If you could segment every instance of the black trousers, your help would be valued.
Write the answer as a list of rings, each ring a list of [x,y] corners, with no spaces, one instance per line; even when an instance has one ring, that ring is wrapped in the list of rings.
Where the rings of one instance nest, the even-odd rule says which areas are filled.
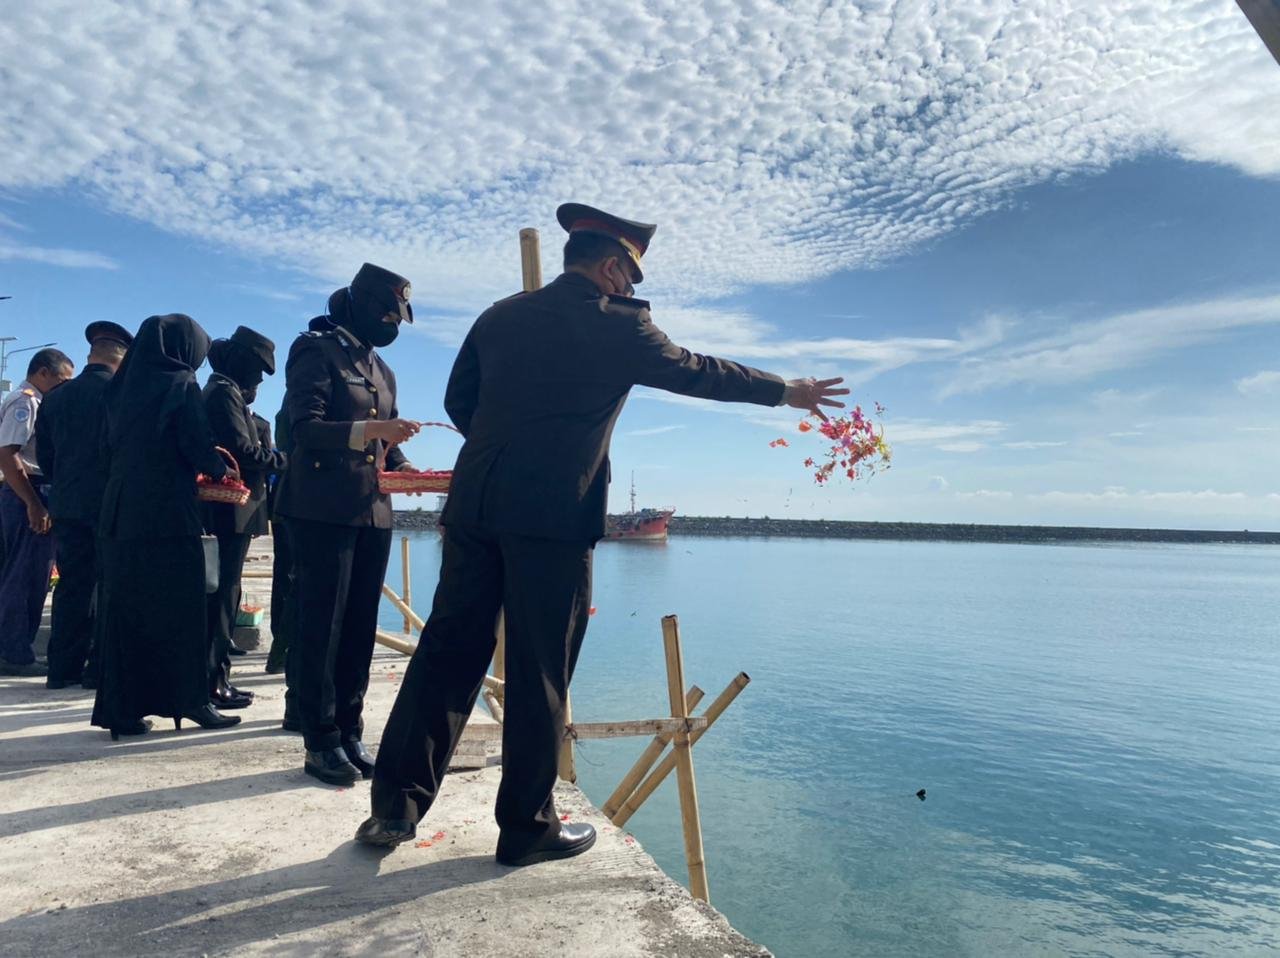
[[[392,530],[369,527],[353,527],[291,518],[289,533],[293,545],[297,625],[294,637],[298,715],[308,751],[337,747],[343,742],[363,738],[362,706],[367,688],[380,600],[391,544]]]
[[[252,536],[246,533],[218,535],[219,567],[219,583],[217,591],[207,597],[207,629],[206,652],[210,692],[230,680],[230,649],[241,598],[241,576]]]
[[[60,518],[54,524],[59,580],[53,595],[51,631],[48,651],[49,679],[79,681],[87,674],[96,678],[96,661],[95,622],[98,602],[99,552],[95,523],[85,521]]]
[[[566,696],[588,622],[591,585],[592,543],[510,536],[452,524],[444,530],[442,566],[432,611],[405,675],[379,748],[372,790],[373,814],[382,818],[421,821],[437,795],[455,747],[473,707],[494,651],[496,615],[505,606],[506,662],[505,719],[503,729],[503,775],[494,811],[501,830],[500,848],[514,854],[559,828],[552,795],[564,731]]]
[[[294,580],[292,548],[286,523],[278,521],[272,524],[273,550],[272,588],[270,616],[272,637],[267,663],[269,667],[287,665],[288,653],[296,627],[296,610],[293,602]]]

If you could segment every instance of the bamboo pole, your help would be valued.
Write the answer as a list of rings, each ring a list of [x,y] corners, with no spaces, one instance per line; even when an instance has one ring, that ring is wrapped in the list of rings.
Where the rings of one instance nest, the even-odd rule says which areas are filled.
[[[495,650],[492,665],[493,675],[498,679],[505,682],[505,610],[500,608],[495,626]],[[505,701],[504,694],[500,694],[500,700]]]
[[[623,778],[618,786],[601,807],[603,812],[609,819],[618,811],[623,801],[630,796],[645,775],[660,756],[671,739],[670,732],[659,732],[649,744],[636,762]],[[685,697],[686,709],[690,711],[700,702],[705,693],[697,685],[690,687]]]
[[[682,726],[673,734],[673,753],[676,763],[685,851],[690,883],[690,892],[694,897],[709,903],[709,895],[697,794],[689,731]],[[667,671],[669,697],[673,718],[688,720],[684,694],[685,679],[678,619],[675,615],[663,616],[662,625]]]
[[[485,687],[483,690],[483,698],[490,713],[494,720],[501,726],[504,722],[504,710],[496,694],[492,689]]]
[[[693,732],[704,730],[707,724],[706,718],[701,716],[684,719],[665,718],[606,722],[582,723],[566,726],[566,735],[581,739],[610,739],[651,735],[657,732],[664,732],[669,735],[680,729],[687,728]],[[481,738],[489,742],[501,738],[501,731],[498,726],[487,723],[483,725],[467,725],[461,738],[468,739]]]
[[[392,634],[378,628],[375,632],[375,639],[377,643],[411,657],[416,649],[416,644],[405,639],[403,635]]]
[[[384,583],[381,591],[402,614],[408,623],[412,623],[413,627],[419,631],[425,629],[425,623],[410,606],[388,586]]]
[[[543,287],[539,234],[536,228],[522,228],[519,232],[523,286],[524,292],[532,291]]]
[[[573,749],[575,737],[572,731],[572,704],[568,693],[566,689],[565,702],[565,719],[566,733],[561,744],[558,765],[558,774],[561,779],[571,783],[576,783],[576,768]]]
[[[402,575],[402,595],[404,604],[411,608],[412,602],[410,567],[410,555],[409,540],[408,536],[402,536],[401,541]],[[410,634],[413,630],[412,623],[407,613],[404,618],[404,632]]]
[[[375,632],[375,639],[377,643],[411,657],[416,651],[417,643],[406,639],[403,634],[394,634],[378,628]],[[486,674],[483,678],[483,684],[485,689],[494,693],[501,700],[504,690],[504,683],[491,675]]]
[[[611,822],[617,827],[623,827],[630,818],[653,793],[675,767],[675,754],[668,754],[648,777],[622,805],[617,814],[611,817]],[[693,731],[690,741],[691,746],[696,743],[732,703],[740,692],[750,683],[750,677],[744,672],[740,672],[704,713],[707,723],[705,728]]]

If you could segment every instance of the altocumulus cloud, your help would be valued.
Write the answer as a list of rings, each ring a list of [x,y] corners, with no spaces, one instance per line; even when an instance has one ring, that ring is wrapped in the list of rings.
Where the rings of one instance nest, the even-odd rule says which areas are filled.
[[[316,9],[277,0],[219,0],[146,4],[90,0],[11,4],[0,26],[5,95],[0,102],[0,187],[16,190],[72,186],[95,194],[103,205],[161,226],[285,260],[327,281],[341,281],[361,257],[387,262],[413,277],[422,298],[439,311],[468,310],[510,290],[513,229],[535,224],[554,237],[553,209],[566,198],[594,201],[661,224],[648,271],[666,302],[691,308],[758,283],[792,283],[894,257],[1006,201],[1013,190],[1068,171],[1094,170],[1153,147],[1263,175],[1280,173],[1280,115],[1274,64],[1231,0],[1192,4],[1163,0],[1122,5],[1001,0],[925,4],[659,0],[643,5],[597,0],[551,4],[330,1]],[[771,327],[739,317],[732,335],[766,355],[821,355],[824,348],[884,366],[965,352],[964,340],[797,343]],[[1019,377],[1019,355],[993,369],[988,384]],[[703,320],[686,311],[695,340]]]

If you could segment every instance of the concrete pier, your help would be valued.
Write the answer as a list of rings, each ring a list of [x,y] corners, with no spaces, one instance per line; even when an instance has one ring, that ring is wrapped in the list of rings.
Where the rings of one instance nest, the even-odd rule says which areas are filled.
[[[612,827],[577,788],[562,784],[557,796],[561,811],[600,830],[598,845],[581,858],[520,869],[501,867],[492,858],[498,832],[491,813],[500,769],[492,767],[453,773],[415,842],[385,853],[354,844],[351,836],[368,811],[368,784],[331,789],[302,774],[302,739],[282,731],[283,677],[264,675],[265,648],[236,660],[233,680],[258,694],[241,725],[228,731],[176,730],[158,720],[152,733],[112,743],[105,731],[88,726],[94,693],[84,690],[48,691],[40,679],[0,679],[0,949],[5,956],[416,955],[465,958],[528,956],[680,956],[686,958],[769,955],[660,871],[634,838]],[[404,656],[378,649],[366,709],[366,740],[375,747],[407,661]]]

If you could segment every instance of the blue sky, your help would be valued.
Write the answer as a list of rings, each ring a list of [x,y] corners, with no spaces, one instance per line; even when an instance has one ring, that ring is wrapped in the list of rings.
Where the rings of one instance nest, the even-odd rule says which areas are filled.
[[[384,353],[399,374],[404,414],[436,420],[452,353],[473,317],[519,285],[518,228],[540,228],[546,276],[557,273],[560,239],[554,206],[572,198],[660,224],[646,267],[655,320],[683,344],[786,374],[846,374],[861,402],[882,401],[895,466],[869,483],[817,489],[799,462],[811,451],[789,412],[693,402],[637,389],[613,441],[616,508],[634,471],[642,502],[693,514],[1280,529],[1280,274],[1280,72],[1233,3],[1135,3],[1120,16],[1093,4],[777,4],[497,6],[486,13],[438,4],[330,5],[302,16],[285,3],[172,4],[148,16],[128,5],[56,1],[24,9],[0,28],[0,115],[13,140],[0,159],[0,295],[0,332],[32,343],[55,339],[79,360],[83,324],[103,317],[134,326],[153,312],[188,311],[217,336],[244,322],[274,338],[280,350],[366,258],[410,276],[419,323]],[[419,465],[448,465],[458,442],[438,431],[408,447]],[[284,386],[279,376],[264,386],[258,408],[273,414]]]

